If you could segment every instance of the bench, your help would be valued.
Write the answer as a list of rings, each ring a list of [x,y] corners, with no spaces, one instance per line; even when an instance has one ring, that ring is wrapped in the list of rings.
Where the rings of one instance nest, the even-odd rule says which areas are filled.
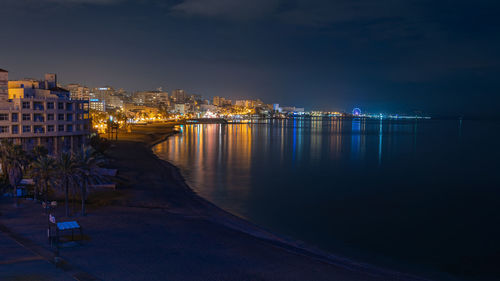
[[[81,226],[75,221],[57,222],[55,217],[51,214],[49,214],[49,231],[48,235],[50,240],[51,236],[50,225],[55,226],[56,232],[56,238],[58,242],[59,240],[59,232],[70,230],[71,230],[71,239],[73,242],[74,238],[74,232],[75,230],[79,230],[80,234],[80,238],[82,238],[83,237],[82,230]]]

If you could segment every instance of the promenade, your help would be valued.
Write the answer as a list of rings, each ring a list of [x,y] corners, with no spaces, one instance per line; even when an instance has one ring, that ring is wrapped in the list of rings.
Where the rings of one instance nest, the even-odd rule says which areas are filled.
[[[43,257],[37,254],[20,244],[10,237],[0,229],[0,280],[22,280],[57,281],[74,280],[73,278],[62,270],[57,268]]]

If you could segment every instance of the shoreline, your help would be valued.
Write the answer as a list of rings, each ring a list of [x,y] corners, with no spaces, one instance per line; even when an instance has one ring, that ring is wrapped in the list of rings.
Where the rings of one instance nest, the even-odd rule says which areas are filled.
[[[270,232],[219,207],[195,193],[186,182],[179,168],[155,155],[151,148],[173,135],[173,123],[138,129],[132,133],[119,134],[108,154],[110,161],[107,166],[118,169],[118,189],[96,191],[89,197],[87,217],[74,217],[84,228],[84,241],[68,248],[61,249],[61,258],[64,262],[63,272],[77,279],[84,275],[90,280],[198,280],[309,280],[380,281],[384,280],[421,281],[429,279],[360,263],[309,247],[305,243]],[[43,232],[47,223],[39,205],[27,199],[19,208],[14,208],[8,200],[0,201],[0,237],[8,231],[18,244],[38,254],[37,258],[42,258],[52,263],[54,258]],[[15,271],[11,265],[4,266],[0,262],[0,279],[11,280],[25,276],[23,272]],[[37,268],[37,274],[50,277],[42,280],[56,280],[52,267]],[[62,216],[63,208],[58,208],[56,214]],[[22,260],[16,264],[22,266]]]

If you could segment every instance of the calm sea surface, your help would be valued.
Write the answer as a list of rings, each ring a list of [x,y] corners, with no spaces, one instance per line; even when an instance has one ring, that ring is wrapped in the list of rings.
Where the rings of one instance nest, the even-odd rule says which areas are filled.
[[[274,232],[292,237],[322,249],[362,261],[422,274],[444,280],[449,275],[468,280],[500,280],[500,122],[446,120],[399,121],[321,119],[266,120],[258,124],[222,124],[188,125],[182,127],[183,132],[154,148],[155,153],[179,167],[189,184],[199,194],[223,208]]]

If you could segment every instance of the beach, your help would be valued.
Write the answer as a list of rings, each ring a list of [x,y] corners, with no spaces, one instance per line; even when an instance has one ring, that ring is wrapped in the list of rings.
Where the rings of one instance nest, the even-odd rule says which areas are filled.
[[[12,243],[10,250],[19,248],[21,258],[13,259],[0,249],[0,280],[240,280],[426,280],[419,278],[362,264],[313,249],[302,243],[267,231],[221,209],[199,196],[187,185],[176,167],[154,155],[150,148],[174,133],[173,124],[151,126],[135,126],[130,133],[120,132],[107,154],[110,160],[106,167],[118,169],[117,190],[94,191],[89,198],[88,216],[74,218],[83,226],[85,239],[79,243],[60,249],[61,262],[57,270],[53,262],[53,252],[49,247],[45,233],[47,222],[40,205],[28,200],[16,209],[9,199],[2,199],[0,207],[0,238]],[[44,263],[27,272],[21,269],[35,261]],[[56,214],[62,215],[63,207],[56,209]],[[21,248],[29,252],[24,260]]]

